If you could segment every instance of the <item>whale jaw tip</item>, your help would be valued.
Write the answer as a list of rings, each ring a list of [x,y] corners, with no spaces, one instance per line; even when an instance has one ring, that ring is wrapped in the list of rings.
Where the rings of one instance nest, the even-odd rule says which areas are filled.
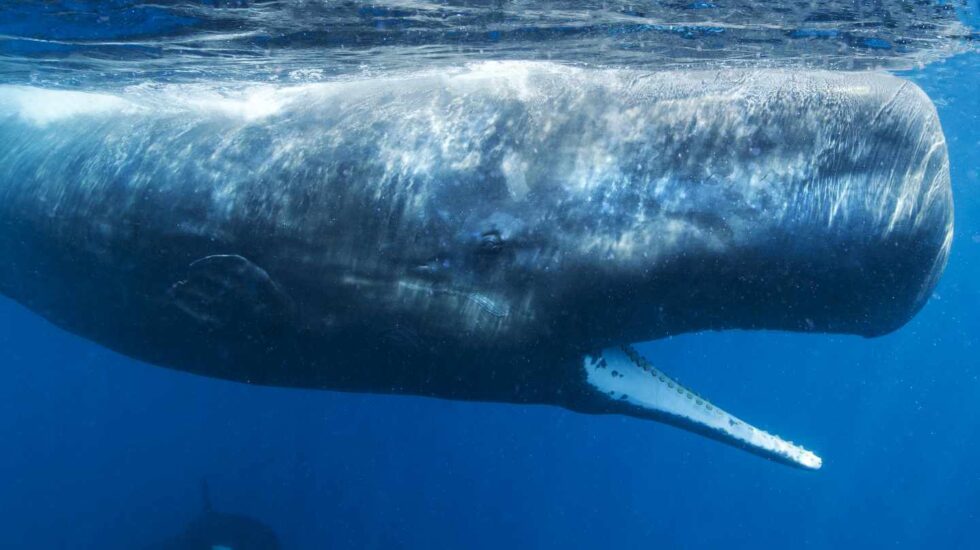
[[[823,463],[821,457],[802,447],[751,425],[721,409],[652,366],[649,361],[630,346],[603,349],[599,354],[587,356],[583,362],[588,385],[598,394],[605,398],[607,411],[661,421],[708,437],[775,461],[808,470],[819,470]]]

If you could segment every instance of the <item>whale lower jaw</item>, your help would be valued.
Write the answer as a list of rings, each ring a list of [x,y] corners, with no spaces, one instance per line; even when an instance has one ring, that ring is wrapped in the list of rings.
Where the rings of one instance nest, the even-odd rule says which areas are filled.
[[[583,362],[588,384],[607,400],[611,411],[664,422],[717,440],[775,461],[811,470],[821,469],[822,458],[798,445],[755,427],[719,408],[655,368],[631,346],[604,349],[599,354],[587,356]]]

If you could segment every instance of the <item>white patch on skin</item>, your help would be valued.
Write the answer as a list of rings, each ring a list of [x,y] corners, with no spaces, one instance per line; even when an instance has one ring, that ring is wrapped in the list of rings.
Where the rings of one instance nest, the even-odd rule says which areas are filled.
[[[512,151],[507,153],[502,162],[501,167],[503,173],[506,179],[508,188],[512,197],[516,200],[523,200],[527,194],[529,190],[528,184],[526,178],[527,163],[523,161],[517,153]]]
[[[13,86],[0,88],[0,115],[14,114],[25,121],[38,126],[42,126],[76,116],[101,114],[109,112],[124,112],[137,110],[137,106],[117,96],[104,94]]]
[[[276,114],[281,110],[283,102],[272,90],[264,90],[260,89],[247,94],[241,98],[216,98],[206,101],[205,105],[210,108],[227,114],[247,120],[254,120],[267,117]]]
[[[330,88],[329,84],[281,87],[269,85],[254,85],[240,90],[231,90],[220,88],[205,88],[197,86],[183,86],[177,85],[165,87],[163,91],[171,100],[171,108],[186,109],[215,113],[249,122],[263,119],[278,114],[294,101],[300,99],[315,87]]]

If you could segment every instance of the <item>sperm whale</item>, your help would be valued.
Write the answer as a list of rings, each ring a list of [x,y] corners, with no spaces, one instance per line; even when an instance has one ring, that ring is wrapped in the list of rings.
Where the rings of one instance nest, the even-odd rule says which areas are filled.
[[[441,72],[416,72],[298,86],[164,86],[95,91],[0,87],[0,291],[61,327],[146,363],[255,384],[560,406],[587,413],[617,413],[673,424],[784,463],[814,469],[823,463],[816,454],[747,423],[682,385],[631,345],[686,332],[733,329],[881,335],[899,329],[924,305],[943,270],[952,236],[953,211],[945,140],[933,104],[915,84],[887,74],[783,70],[642,71],[576,68],[543,62],[487,62]]]

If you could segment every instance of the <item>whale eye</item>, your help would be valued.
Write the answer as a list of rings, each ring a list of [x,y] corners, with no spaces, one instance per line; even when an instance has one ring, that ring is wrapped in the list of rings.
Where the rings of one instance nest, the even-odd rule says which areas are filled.
[[[482,233],[480,237],[480,251],[484,253],[496,253],[502,251],[505,243],[499,231],[495,229]]]

